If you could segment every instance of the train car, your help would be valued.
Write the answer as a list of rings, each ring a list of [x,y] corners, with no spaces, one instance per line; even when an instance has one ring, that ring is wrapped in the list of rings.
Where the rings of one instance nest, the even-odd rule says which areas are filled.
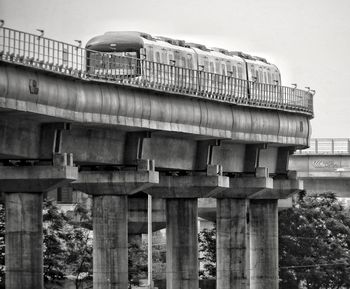
[[[108,32],[102,35],[94,37],[87,43],[86,47],[89,51],[87,57],[87,71],[92,74],[99,74],[111,78],[136,78],[153,87],[173,90],[177,88],[182,91],[195,91],[202,95],[241,98],[254,98],[258,88],[263,88],[268,94],[272,89],[277,98],[280,91],[276,87],[281,85],[281,79],[279,71],[276,66],[259,57],[254,57],[241,52],[233,52],[219,48],[208,48],[201,44],[192,43],[160,36],[156,37],[140,32]]]

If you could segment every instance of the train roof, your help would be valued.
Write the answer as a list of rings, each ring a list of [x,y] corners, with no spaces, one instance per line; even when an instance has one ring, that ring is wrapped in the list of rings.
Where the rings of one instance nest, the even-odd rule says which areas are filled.
[[[114,52],[118,46],[118,51],[134,51],[138,50],[144,46],[144,39],[153,40],[154,38],[150,35],[145,33],[134,31],[119,31],[117,32],[106,32],[105,34],[94,37],[86,43],[86,48],[88,49],[106,52]]]

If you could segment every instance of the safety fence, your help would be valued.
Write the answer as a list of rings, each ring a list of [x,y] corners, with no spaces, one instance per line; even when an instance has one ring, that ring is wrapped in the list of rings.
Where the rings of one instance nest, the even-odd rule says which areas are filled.
[[[212,99],[218,101],[298,112],[313,116],[313,92],[277,85],[259,83],[236,78],[231,75],[222,75],[205,71],[181,67],[174,65],[155,62],[116,53],[109,53],[94,51],[83,48],[78,45],[73,45],[47,38],[42,36],[15,30],[8,28],[0,27],[0,61],[4,61],[37,68],[43,70],[87,80],[103,81],[173,93]]]
[[[319,138],[315,139],[311,139],[310,142],[310,147],[307,149],[303,150],[299,150],[295,153],[300,154],[350,154],[350,139],[346,138]]]

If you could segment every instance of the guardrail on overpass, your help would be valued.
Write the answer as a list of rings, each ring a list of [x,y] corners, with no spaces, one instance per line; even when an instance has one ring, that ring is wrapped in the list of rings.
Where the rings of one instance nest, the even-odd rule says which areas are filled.
[[[301,113],[313,117],[313,92],[277,85],[258,83],[236,78],[230,75],[222,75],[194,69],[190,69],[167,64],[150,61],[143,59],[117,56],[112,53],[105,53],[89,50],[73,45],[36,35],[3,27],[0,27],[0,61],[4,61],[77,78],[84,80],[107,82],[170,93],[174,93],[240,105],[257,107]],[[96,64],[96,54],[104,65],[94,66],[90,63]]]
[[[296,154],[350,154],[350,138],[316,138],[310,140],[310,146],[308,149],[300,150],[297,151]]]

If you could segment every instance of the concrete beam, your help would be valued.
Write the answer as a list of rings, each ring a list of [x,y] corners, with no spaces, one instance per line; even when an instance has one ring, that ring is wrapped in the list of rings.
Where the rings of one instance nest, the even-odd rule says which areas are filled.
[[[78,180],[72,183],[73,188],[92,195],[130,195],[147,189],[159,183],[159,173],[151,170],[152,171],[84,171],[79,173]]]
[[[236,178],[230,178],[229,184],[229,188],[217,194],[215,198],[228,198],[241,199],[248,198],[253,195],[259,192],[265,191],[269,189],[273,189],[273,179],[268,177],[240,177]]]
[[[229,177],[219,176],[196,175],[194,176],[167,176],[161,175],[159,181],[159,183],[145,191],[150,194],[156,198],[200,198],[214,196],[219,193],[224,189],[229,187]]]
[[[64,186],[78,178],[78,168],[71,166],[12,166],[14,167],[6,166],[0,166],[0,191],[5,192],[46,192],[55,189],[55,188]]]
[[[288,178],[286,179],[274,179],[273,182],[273,189],[269,189],[255,193],[248,198],[252,199],[286,199],[303,190],[304,189],[303,182],[302,180],[297,179],[297,173],[294,171],[290,171],[288,174]]]

